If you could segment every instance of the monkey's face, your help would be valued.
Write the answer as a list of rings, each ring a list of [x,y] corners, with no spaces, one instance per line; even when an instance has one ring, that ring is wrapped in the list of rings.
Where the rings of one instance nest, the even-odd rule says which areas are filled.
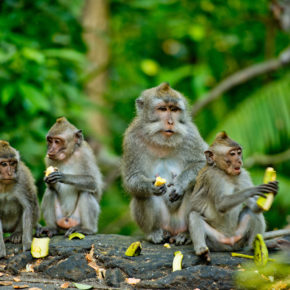
[[[186,127],[184,115],[184,106],[176,101],[175,102],[159,99],[155,99],[153,103],[148,109],[148,113],[146,117],[146,121],[143,126],[145,135],[152,142],[156,144],[168,146],[175,146],[179,143],[182,142],[183,138],[186,134]]]
[[[62,160],[66,159],[67,155],[67,148],[65,140],[62,136],[47,136],[47,147],[48,145],[47,155],[49,159],[54,160],[62,161]]]
[[[224,166],[224,171],[229,175],[235,176],[240,174],[241,173],[242,161],[242,149],[240,148],[230,148],[232,149],[228,150],[224,158],[225,168]]]
[[[0,182],[3,184],[10,184],[16,182],[17,178],[17,176],[18,160],[15,158],[0,158]]]

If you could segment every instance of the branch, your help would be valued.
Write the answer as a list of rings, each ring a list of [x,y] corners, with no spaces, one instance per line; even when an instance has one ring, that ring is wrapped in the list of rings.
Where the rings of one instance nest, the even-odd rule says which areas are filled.
[[[192,117],[195,117],[199,111],[210,103],[217,99],[224,93],[234,87],[241,84],[246,82],[251,79],[257,76],[273,71],[280,69],[282,67],[290,64],[290,48],[289,48],[282,52],[278,58],[266,61],[262,63],[254,65],[235,73],[219,83],[216,87],[206,94],[199,100],[193,105],[191,113]]]
[[[254,166],[255,165],[261,165],[266,166],[272,164],[278,164],[288,160],[290,160],[290,149],[289,149],[284,152],[279,153],[274,155],[266,155],[256,154],[246,159],[244,163],[245,167],[249,168]]]

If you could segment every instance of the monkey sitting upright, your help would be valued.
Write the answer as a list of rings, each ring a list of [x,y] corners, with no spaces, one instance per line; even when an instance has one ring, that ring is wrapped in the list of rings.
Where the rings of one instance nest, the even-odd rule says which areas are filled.
[[[238,250],[247,245],[251,245],[253,240],[258,233],[263,234],[265,230],[265,222],[264,217],[260,209],[256,203],[257,196],[272,192],[276,194],[278,190],[278,183],[276,182],[254,186],[248,173],[242,167],[242,149],[240,145],[229,138],[225,132],[220,132],[216,137],[213,143],[205,153],[207,161],[206,166],[199,172],[194,190],[192,194],[187,202],[190,203],[191,211],[189,215],[189,230],[196,254],[202,256],[210,262],[209,250],[218,251],[227,251]]]
[[[188,240],[186,235],[187,229],[185,210],[179,207],[186,191],[192,191],[198,171],[203,167],[205,160],[203,152],[208,147],[201,137],[196,127],[192,122],[187,110],[185,98],[178,92],[170,87],[169,83],[163,83],[159,86],[144,91],[136,101],[137,115],[126,131],[123,143],[123,156],[122,173],[124,188],[132,195],[131,212],[134,219],[147,236],[148,240],[154,243],[161,243],[169,239],[177,244],[185,244]],[[156,187],[154,183],[157,176],[167,179],[166,184]]]
[[[49,131],[47,135],[47,140],[48,148],[45,160],[47,166],[52,166],[58,169],[54,172],[50,173],[44,180],[47,186],[42,202],[41,207],[46,226],[38,229],[37,234],[39,236],[44,233],[51,237],[61,231],[66,230],[65,235],[67,236],[74,232],[79,232],[85,234],[93,234],[97,232],[98,228],[98,219],[100,211],[99,203],[102,193],[102,181],[100,172],[96,162],[95,157],[90,147],[83,139],[82,131],[80,131],[63,117],[56,120],[56,122]]]
[[[0,140],[0,257],[6,256],[6,250],[3,237],[3,233],[11,233],[7,240],[13,243],[23,243],[23,251],[30,249],[32,239],[33,231],[37,224],[39,216],[39,208],[36,189],[33,178],[30,171],[20,159],[19,153],[5,141]]]

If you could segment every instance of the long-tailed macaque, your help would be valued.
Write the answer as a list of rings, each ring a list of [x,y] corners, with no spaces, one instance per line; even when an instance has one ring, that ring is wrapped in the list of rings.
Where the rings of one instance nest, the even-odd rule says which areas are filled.
[[[209,250],[218,251],[227,251],[238,250],[247,245],[251,246],[253,240],[258,233],[263,234],[265,230],[265,221],[262,213],[256,203],[256,199],[264,193],[272,192],[276,194],[278,190],[278,183],[276,182],[254,186],[248,173],[242,167],[242,149],[240,145],[228,137],[225,132],[221,132],[216,137],[213,143],[205,153],[207,161],[206,166],[199,172],[194,190],[187,202],[190,204],[191,210],[189,217],[189,230],[196,254],[202,256],[208,261],[210,261]]]
[[[78,129],[63,117],[56,120],[56,122],[49,131],[46,138],[48,146],[47,155],[45,159],[46,165],[56,167],[56,171],[49,174],[44,180],[47,186],[42,202],[41,207],[46,226],[41,228],[37,231],[37,235],[46,234],[51,237],[61,231],[66,230],[66,236],[74,232],[80,232],[86,234],[93,234],[97,232],[98,228],[98,219],[100,211],[99,201],[102,194],[102,181],[100,172],[96,162],[95,157],[90,147],[83,139],[82,131]]]
[[[185,98],[178,92],[170,87],[169,83],[163,83],[159,86],[144,91],[136,101],[137,115],[125,133],[123,144],[123,157],[122,172],[124,187],[132,196],[131,212],[134,219],[143,232],[147,235],[148,240],[154,243],[161,243],[169,239],[180,245],[186,242],[185,232],[187,231],[186,217],[184,212],[179,209],[184,193],[193,188],[198,171],[203,167],[205,160],[203,152],[208,147],[201,137],[196,127],[192,122],[187,111]],[[154,182],[157,175],[167,180],[166,184],[158,187],[154,186]]]
[[[37,224],[39,216],[39,208],[37,196],[37,192],[31,172],[20,159],[19,152],[10,146],[8,142],[0,140],[0,257],[6,256],[6,250],[3,237],[3,233],[12,233],[6,240],[7,240],[13,243],[23,243],[23,251],[30,249],[32,239],[33,231]]]

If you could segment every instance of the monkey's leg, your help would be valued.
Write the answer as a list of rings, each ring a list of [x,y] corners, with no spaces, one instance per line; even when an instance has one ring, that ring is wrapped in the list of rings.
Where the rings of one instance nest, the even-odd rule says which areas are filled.
[[[56,222],[55,205],[55,198],[56,192],[52,189],[51,188],[47,188],[43,197],[41,208],[46,225],[45,227],[37,227],[36,232],[36,236],[39,237],[43,234],[49,236],[47,237],[52,237],[58,233],[58,230]]]
[[[190,236],[194,246],[194,248],[196,255],[200,256],[206,260],[206,261],[210,262],[210,259],[209,250],[206,244],[205,237],[206,239],[206,235],[205,224],[206,224],[200,214],[194,211],[192,211],[189,216],[189,230]]]
[[[249,210],[250,215],[251,217],[249,223],[249,236],[248,243],[247,241],[248,246],[252,247],[253,241],[258,233],[264,235],[265,229],[266,227],[264,217],[262,213],[256,214],[252,212]]]
[[[32,208],[28,207],[27,206],[24,210],[22,218],[23,229],[22,230],[22,237],[23,251],[29,250],[31,247],[32,238],[33,232],[33,212]]]
[[[156,244],[166,242],[170,236],[169,232],[164,229],[169,222],[170,217],[166,206],[162,198],[163,197],[152,196],[148,198],[142,199],[133,198],[130,205],[131,211],[132,216],[136,222],[143,232],[147,233],[147,239],[152,242]]]
[[[0,219],[0,258],[5,257],[6,255],[6,249],[3,237],[3,233],[2,222]]]
[[[65,236],[69,236],[70,234],[74,232],[78,232],[82,233],[86,235],[93,234],[97,233],[98,229],[98,220],[100,211],[100,207],[94,195],[86,192],[81,192],[77,207],[75,213],[73,213],[72,218],[74,214],[79,214],[80,216],[80,225],[71,228],[66,231]]]
[[[241,214],[238,226],[234,236],[230,237],[225,237],[220,239],[221,242],[225,244],[233,246],[233,245],[246,235],[246,234],[249,230],[249,224],[251,217],[250,213],[248,211]]]

